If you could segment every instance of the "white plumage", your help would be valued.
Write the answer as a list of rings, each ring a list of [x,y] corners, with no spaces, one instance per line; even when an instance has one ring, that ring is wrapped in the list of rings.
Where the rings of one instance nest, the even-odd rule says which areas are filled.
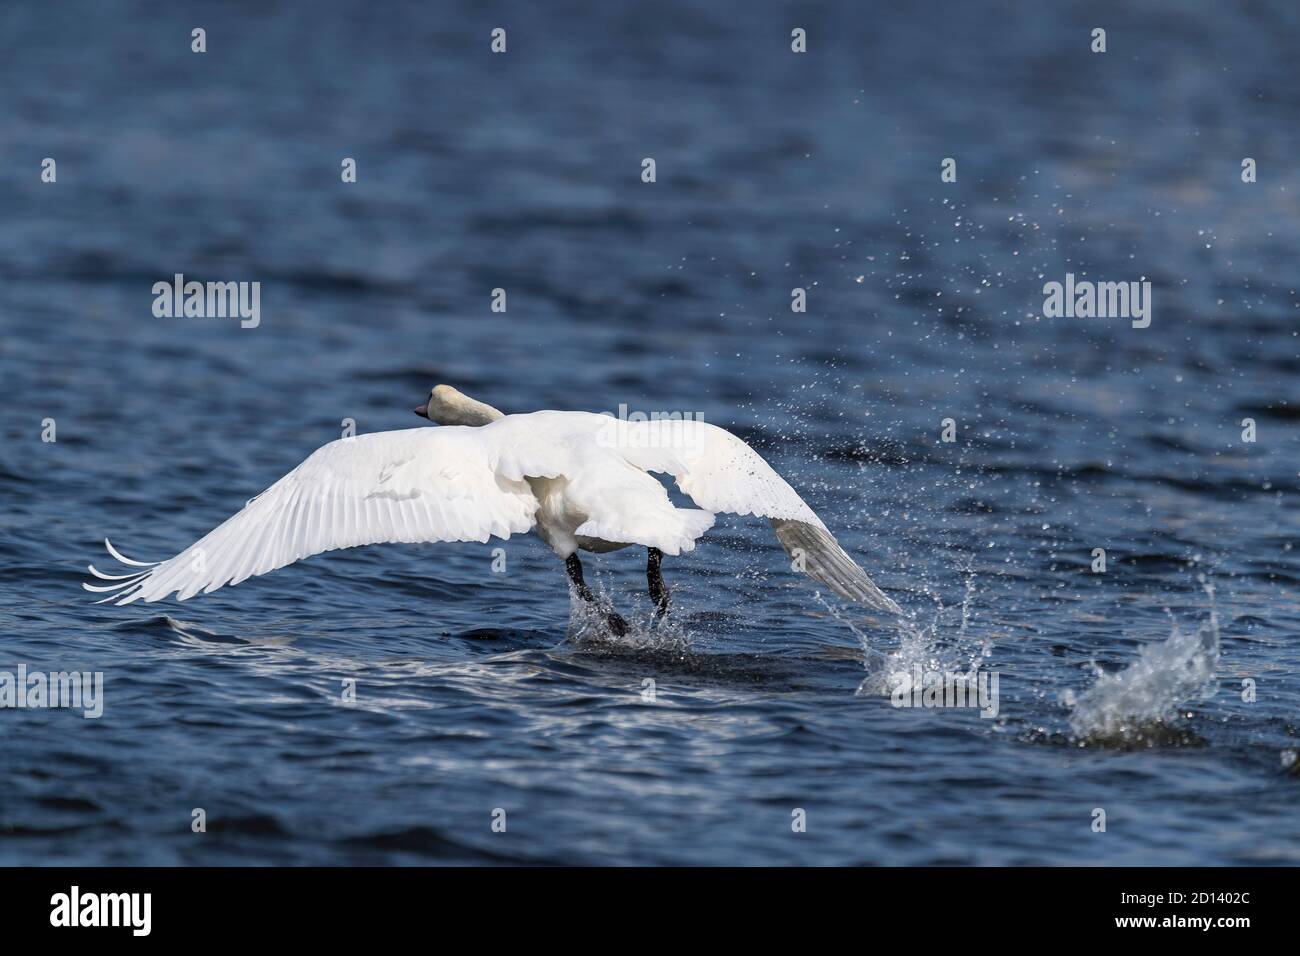
[[[630,422],[590,413],[551,411],[506,415],[440,385],[418,412],[447,425],[361,435],[328,443],[194,545],[167,561],[150,565],[124,558],[106,541],[110,554],[135,570],[113,576],[89,568],[104,583],[83,585],[119,604],[156,601],[175,593],[179,601],[260,575],[320,552],[384,542],[486,541],[535,530],[563,560],[579,550],[606,551],[637,544],[674,556],[692,550],[720,512],[769,517],[784,548],[802,561],[806,572],[841,596],[880,609],[901,613],[844,551],[800,496],[748,445],[722,428],[699,421]],[[652,472],[669,474],[699,508],[676,508]]]

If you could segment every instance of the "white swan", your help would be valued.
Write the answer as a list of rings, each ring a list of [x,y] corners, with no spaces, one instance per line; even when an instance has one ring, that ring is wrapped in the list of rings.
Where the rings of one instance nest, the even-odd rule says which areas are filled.
[[[82,584],[117,604],[157,601],[176,592],[179,601],[260,575],[320,552],[384,542],[486,541],[535,530],[563,561],[581,599],[595,601],[583,578],[577,550],[605,552],[636,544],[649,549],[648,580],[657,616],[668,610],[668,595],[659,572],[661,557],[691,551],[719,512],[769,517],[779,541],[808,574],[841,596],[881,610],[903,613],[846,553],[800,496],[746,443],[718,426],[692,420],[631,422],[586,412],[546,411],[508,415],[440,384],[416,413],[446,427],[381,432],[340,439],[327,444],[187,550],[162,563],[144,563],[125,558],[106,540],[111,555],[136,571],[111,576],[89,567],[93,576],[110,584]],[[677,508],[652,472],[670,474],[699,509]],[[609,625],[619,634],[627,626],[613,613]]]

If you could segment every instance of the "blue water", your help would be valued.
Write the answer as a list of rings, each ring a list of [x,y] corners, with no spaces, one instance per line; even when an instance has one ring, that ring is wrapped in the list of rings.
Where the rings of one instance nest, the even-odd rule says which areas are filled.
[[[0,18],[0,323],[5,404],[0,416],[0,669],[103,671],[105,712],[0,709],[0,863],[1297,864],[1299,776],[1285,767],[1300,742],[1300,557],[1297,553],[1300,187],[1295,5],[1166,1],[1140,4],[653,5],[309,4],[4,4]],[[799,489],[862,564],[916,618],[906,628],[850,608],[793,574],[764,521],[724,517],[693,554],[664,562],[675,605],[672,627],[604,641],[575,627],[562,568],[540,541],[385,546],[328,554],[186,603],[98,605],[79,586],[107,536],[130,557],[157,561],[182,550],[354,420],[363,432],[418,426],[409,411],[440,381],[501,408],[693,411],[749,440]],[[1000,714],[893,708],[879,681],[893,664],[978,662],[1000,676]],[[1065,276],[1154,282],[1154,322],[1042,318],[1042,286]],[[153,282],[187,278],[262,282],[261,321],[153,318]],[[643,551],[586,557],[587,576],[630,618],[646,621]],[[1118,736],[1079,729],[1080,714],[1103,712],[1124,725],[1132,701],[1098,684],[1130,665],[1134,693],[1167,718]],[[1205,687],[1177,688],[1180,640],[1219,651]],[[1089,30],[1107,27],[1109,52],[1089,53]],[[808,29],[809,54],[788,51],[793,26]],[[509,29],[505,56],[487,50],[492,27]],[[190,53],[192,27],[207,28],[208,53]],[[958,182],[940,183],[941,158],[958,159]],[[342,157],[358,159],[358,182],[340,182]],[[1258,183],[1240,182],[1243,156],[1258,160]],[[45,156],[57,159],[58,183],[39,182]],[[808,312],[790,311],[793,287],[808,289]],[[656,158],[657,183],[640,182],[642,158]],[[1093,548],[1107,549],[1107,572],[1091,573]],[[488,308],[496,287],[508,290],[507,313]]]

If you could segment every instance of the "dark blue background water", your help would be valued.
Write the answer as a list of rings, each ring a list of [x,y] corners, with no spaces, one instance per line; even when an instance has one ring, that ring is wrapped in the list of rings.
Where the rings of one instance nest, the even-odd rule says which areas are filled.
[[[25,4],[0,6],[0,321],[5,403],[0,419],[0,668],[103,670],[106,713],[0,710],[0,863],[1300,863],[1299,778],[1282,767],[1298,740],[1297,402],[1300,214],[1300,19],[1290,3],[1168,3],[677,4]],[[177,553],[355,419],[361,432],[413,426],[409,408],[441,380],[504,409],[693,410],[749,439],[794,483],[881,584],[936,632],[923,653],[999,671],[1002,714],[899,710],[869,688],[884,655],[916,648],[917,635],[812,596],[760,521],[725,518],[694,554],[666,562],[678,630],[614,645],[571,637],[563,569],[535,538],[509,541],[507,574],[491,574],[491,545],[392,546],[329,554],[184,604],[94,606],[79,585],[107,535],[130,556],[155,560]],[[1126,747],[1078,746],[1064,700],[1171,635],[1205,624],[1212,608],[1199,576],[1212,582],[1223,641],[1213,694],[1182,704],[1176,735]],[[1070,271],[1091,279],[1154,282],[1155,321],[1042,319],[1042,284]],[[262,322],[153,318],[151,284],[180,272],[193,279],[261,281]],[[648,613],[640,552],[587,559],[588,575],[630,616]],[[1092,27],[1107,27],[1109,53],[1088,52]],[[508,28],[508,54],[488,52],[494,26]],[[792,27],[808,29],[809,53],[789,52]],[[208,53],[190,53],[192,27],[207,28]],[[940,183],[941,158],[958,159],[958,182]],[[795,286],[810,290],[806,315],[788,307]],[[58,159],[57,184],[38,181],[45,156]],[[358,182],[340,182],[341,158],[358,159]],[[1259,182],[1240,182],[1243,156],[1258,160]],[[508,290],[508,313],[488,310],[494,287]],[[1108,549],[1107,574],[1089,571],[1094,547]],[[358,703],[340,702],[343,679],[357,679]],[[645,156],[657,159],[657,183],[639,181]],[[938,441],[946,417],[959,423],[957,443]],[[791,809],[807,810],[807,833],[791,832]],[[194,807],[208,812],[208,833],[190,831]],[[1241,442],[1241,419],[1257,421],[1258,442]],[[40,441],[43,418],[57,420],[57,443]],[[1259,682],[1254,704],[1239,699],[1244,677]],[[1107,810],[1107,833],[1090,832],[1095,807]]]

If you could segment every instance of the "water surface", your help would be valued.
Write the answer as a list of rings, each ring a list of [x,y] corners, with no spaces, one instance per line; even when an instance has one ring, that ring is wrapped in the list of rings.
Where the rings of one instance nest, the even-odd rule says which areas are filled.
[[[123,864],[707,863],[712,864],[1297,864],[1297,776],[1283,765],[1300,740],[1296,266],[1300,239],[1294,7],[1151,4],[745,5],[489,7],[473,4],[6,6],[0,13],[0,322],[6,402],[0,418],[0,669],[103,671],[103,718],[61,710],[0,710],[0,862]],[[696,553],[664,563],[675,606],[672,628],[602,642],[574,622],[562,568],[539,540],[391,546],[330,554],[183,604],[95,606],[79,586],[107,535],[130,556],[154,561],[179,552],[353,421],[364,432],[414,426],[409,409],[442,380],[503,409],[684,410],[734,430],[770,459],[914,620],[905,629],[841,604],[793,573],[764,521],[723,517]],[[997,671],[1000,714],[892,708],[881,675],[911,662]],[[1042,318],[1042,283],[1065,276],[1154,282],[1154,323]],[[262,323],[152,317],[152,284],[174,275],[262,282]],[[587,558],[587,575],[625,614],[645,622],[643,552]],[[1134,702],[1173,721],[1116,738]],[[1104,23],[1110,52],[1091,55],[1087,33]],[[507,55],[488,52],[489,30],[508,27]],[[794,25],[809,30],[809,54],[788,52]],[[190,53],[189,29],[202,24],[210,52]],[[58,158],[58,183],[39,183],[44,156]],[[1259,182],[1240,182],[1241,157],[1258,160]],[[341,158],[358,159],[358,182],[340,183]],[[941,158],[958,159],[958,182],[940,183]],[[639,181],[644,157],[657,159],[657,183]],[[807,313],[790,311],[794,287],[808,289]],[[508,312],[489,310],[492,289],[507,289]],[[1192,687],[1168,669],[1212,674]]]

